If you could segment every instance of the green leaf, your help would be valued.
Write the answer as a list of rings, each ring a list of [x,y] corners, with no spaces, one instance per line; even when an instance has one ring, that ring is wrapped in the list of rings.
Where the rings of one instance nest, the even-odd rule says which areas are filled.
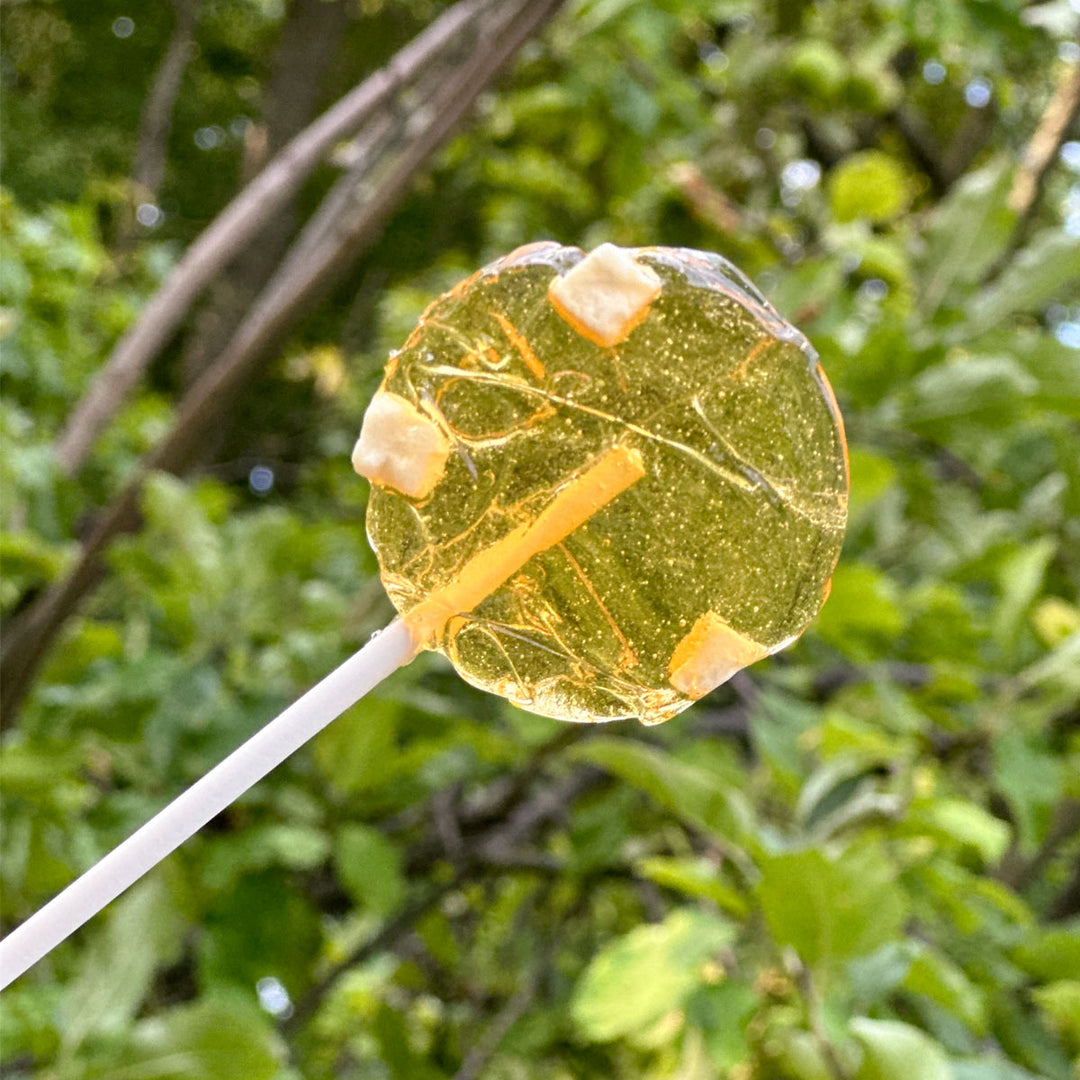
[[[1024,970],[1041,980],[1080,980],[1080,921],[1074,920],[1072,924],[1059,929],[1042,930],[1029,936],[1017,949],[1014,955],[1017,962]]]
[[[821,718],[820,709],[789,694],[783,694],[767,686],[761,689],[757,701],[757,710],[760,721],[750,725],[755,751],[766,765],[779,788],[788,796],[793,798],[803,783],[805,762],[802,748],[811,737],[816,739]]]
[[[394,1080],[443,1080],[446,1074],[413,1049],[411,1035],[407,1018],[397,1009],[384,1002],[376,1013],[371,1029],[379,1045],[381,1058]]]
[[[698,1027],[704,1034],[705,1047],[714,1066],[722,1070],[727,1070],[747,1059],[751,1051],[747,1027],[754,1017],[760,1013],[762,1005],[760,992],[746,983],[738,980],[725,978],[719,984],[702,987],[693,993],[686,1006],[687,1025]]]
[[[252,1006],[226,996],[217,996],[193,1004],[172,1009],[157,1017],[141,1022],[135,1034],[135,1043],[140,1052],[139,1076],[150,1076],[158,1080],[272,1080],[277,1076],[285,1055],[284,1047],[269,1021]]]
[[[1012,163],[1003,155],[982,168],[963,177],[934,211],[927,234],[927,245],[919,266],[921,273],[920,307],[926,316],[933,314],[955,282],[970,283],[979,280],[1001,254],[1012,233],[1015,216],[1005,205],[1011,182]]]
[[[911,385],[911,399],[903,411],[909,424],[934,430],[944,421],[980,419],[985,422],[1007,420],[1017,415],[1019,404],[1034,395],[1038,389],[1038,381],[1013,357],[1004,355],[984,356],[963,355],[926,369],[915,378]]]
[[[750,824],[744,804],[722,788],[717,778],[706,770],[674,758],[663,751],[635,742],[605,737],[596,737],[580,743],[570,751],[570,757],[593,764],[641,789],[658,803],[705,831],[737,840],[748,832]]]
[[[571,1014],[579,1030],[591,1041],[603,1042],[633,1034],[680,1008],[691,992],[703,982],[703,964],[735,937],[731,924],[719,917],[687,908],[672,913],[660,924],[641,926],[606,946],[596,955],[577,984],[571,1004]]]
[[[1059,547],[1053,537],[1042,537],[1017,549],[1004,563],[1000,571],[1001,597],[995,612],[993,627],[998,646],[1008,655],[1014,649],[1021,630],[1026,623],[1028,613],[1041,592],[1047,568]]]
[[[784,1027],[778,1033],[775,1041],[774,1058],[784,1071],[783,1075],[794,1080],[835,1080],[835,1073],[829,1064],[817,1041],[810,1032],[791,1027]]]
[[[330,784],[343,794],[354,794],[380,785],[392,775],[396,769],[397,733],[401,709],[396,702],[368,697],[349,710],[317,735],[313,742],[313,752],[317,767]]]
[[[635,865],[635,872],[663,887],[679,891],[685,895],[710,900],[722,910],[738,917],[744,916],[748,909],[747,901],[738,891],[723,882],[716,864],[708,859],[689,857],[676,858],[662,857],[653,857],[640,860]]]
[[[872,504],[888,490],[896,478],[897,470],[894,464],[885,457],[857,447],[850,450],[851,491],[850,512],[853,519],[858,519],[869,509]]]
[[[782,853],[763,860],[758,895],[769,930],[778,946],[792,946],[806,965],[820,967],[869,953],[899,935],[907,907],[905,897],[896,884],[896,870],[881,852],[872,847],[853,848],[836,858],[819,849]]]
[[[918,831],[926,831],[940,838],[968,845],[976,849],[984,862],[989,865],[996,865],[1004,854],[1011,837],[1011,829],[1006,823],[975,804],[957,799],[935,799],[919,805],[909,815],[907,824]]]
[[[380,915],[389,914],[400,902],[404,896],[406,888],[402,872],[402,859],[399,849],[378,830],[359,824],[352,824],[341,829],[334,843],[334,862],[337,875],[348,893],[359,906]]]
[[[1077,352],[1047,333],[1031,330],[1018,332],[1012,326],[1006,332],[1009,345],[1016,353],[1017,358],[1038,382],[1038,391],[1032,403],[1048,410],[1053,410],[1075,419],[1080,419],[1080,363]]]
[[[942,954],[928,947],[921,947],[915,957],[902,983],[907,990],[921,994],[933,1001],[951,1015],[960,1020],[979,1036],[985,1035],[987,1028],[986,1003],[983,991],[968,979],[964,971]]]
[[[125,1029],[138,1010],[157,968],[179,953],[183,928],[181,920],[170,900],[163,879],[155,875],[142,880],[117,901],[109,916],[107,925],[81,957],[79,972],[64,1001],[63,1046],[68,1053],[74,1053],[89,1035],[118,1034]]]
[[[124,655],[124,645],[122,635],[115,626],[84,618],[71,619],[63,634],[63,645],[49,657],[43,674],[49,681],[60,685],[76,683],[82,678],[90,665],[107,659],[118,660]]]
[[[869,150],[853,154],[843,160],[830,174],[828,188],[833,217],[840,222],[863,220],[874,222],[886,222],[898,216],[906,207],[910,199],[911,183],[906,170],[896,159],[881,151]]]
[[[295,995],[307,985],[322,942],[322,926],[318,913],[300,891],[290,887],[284,870],[269,870],[244,876],[230,891],[216,897],[204,916],[202,933],[197,944],[200,983],[205,986],[230,984],[248,991],[262,978],[276,977]]]
[[[1044,1080],[1033,1073],[1004,1061],[998,1056],[979,1059],[954,1060],[952,1066],[952,1080]]]
[[[1036,988],[1031,991],[1032,997],[1045,1017],[1050,1028],[1058,1032],[1074,1052],[1080,1052],[1080,980],[1061,980]]]
[[[1004,731],[993,741],[992,752],[996,782],[1008,801],[1016,820],[1022,849],[1029,853],[1041,842],[1050,826],[1053,807],[1061,793],[1064,780],[1063,763],[1058,755],[1021,730],[1013,728]]]
[[[655,94],[627,74],[615,80],[610,89],[610,94],[612,114],[638,135],[646,138],[653,133],[660,118],[660,108],[656,100]]]
[[[244,874],[274,866],[281,866],[297,870],[314,869],[330,855],[330,843],[328,837],[319,829],[308,826],[279,823],[252,827],[238,834],[214,841],[208,852],[202,875],[206,886],[216,891],[226,888]]]
[[[0,787],[6,799],[17,800],[34,809],[37,814],[77,815],[94,801],[94,793],[90,786],[79,775],[79,755],[73,746],[66,754],[48,753],[29,746],[9,742],[0,749]]]
[[[1015,257],[992,287],[983,291],[971,305],[970,318],[980,332],[991,328],[1015,314],[1040,311],[1053,300],[1075,293],[1080,284],[1080,244],[1061,229],[1046,229]]]
[[[858,272],[864,278],[878,277],[906,294],[910,283],[910,268],[907,255],[907,246],[900,237],[885,238],[875,235],[868,235],[860,226],[849,226],[836,229],[844,238],[836,237],[836,247],[859,258]]]
[[[51,542],[38,533],[27,530],[1,530],[0,535],[0,561],[4,565],[4,578],[19,578],[21,588],[33,583],[46,582],[57,576],[70,565],[74,550],[70,545]]]
[[[863,1048],[863,1059],[856,1075],[856,1080],[934,1080],[951,1080],[950,1066],[944,1051],[940,1045],[920,1030],[906,1023],[892,1020],[876,1020],[858,1016],[850,1022],[849,1031]]]
[[[1074,1080],[1075,1073],[1070,1060],[1072,1056],[1062,1040],[1043,1023],[1038,1011],[1032,1008],[1027,994],[1005,993],[997,995],[994,1008],[994,1035],[1009,1057],[1030,1069],[1042,1080]]]
[[[888,999],[900,985],[908,973],[914,960],[921,952],[923,947],[910,939],[888,943],[863,957],[856,958],[846,965],[846,972],[852,989],[854,1005],[858,1011],[864,1011]]]
[[[1036,633],[1043,644],[1052,647],[1060,645],[1073,635],[1080,633],[1080,609],[1058,597],[1050,596],[1042,599],[1036,604],[1031,614],[1031,622]]]
[[[856,660],[871,660],[877,655],[892,653],[895,639],[903,631],[904,619],[900,610],[896,586],[877,569],[867,564],[850,561],[839,565],[833,577],[831,593],[815,624],[816,632],[827,642]]]
[[[850,74],[850,63],[831,43],[812,39],[806,39],[794,45],[789,52],[785,66],[792,88],[801,95],[807,94],[825,101],[836,101]]]

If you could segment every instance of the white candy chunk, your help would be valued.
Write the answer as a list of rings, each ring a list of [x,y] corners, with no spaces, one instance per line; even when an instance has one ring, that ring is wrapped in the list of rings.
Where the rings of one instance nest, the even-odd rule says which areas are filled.
[[[442,477],[450,451],[449,441],[438,425],[403,397],[380,389],[374,396],[364,416],[361,432],[353,451],[351,461],[356,472],[373,483],[393,488],[409,496],[421,498],[429,494]]]
[[[669,681],[676,690],[696,700],[725,682],[738,671],[769,654],[768,649],[731,628],[716,613],[708,612],[698,618],[689,632],[676,646],[669,664]]]
[[[602,347],[608,347],[623,341],[644,318],[651,303],[660,292],[662,283],[658,275],[649,267],[636,261],[627,250],[605,243],[595,249],[562,277],[554,279],[548,289],[548,297],[560,315],[580,334]]]

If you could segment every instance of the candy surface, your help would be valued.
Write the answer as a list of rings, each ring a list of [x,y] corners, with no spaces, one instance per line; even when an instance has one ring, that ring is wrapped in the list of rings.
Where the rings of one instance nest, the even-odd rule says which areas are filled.
[[[401,351],[393,355],[365,422],[353,463],[372,483],[367,526],[385,587],[419,642],[443,652],[467,681],[541,714],[577,722],[636,717],[649,724],[666,720],[742,668],[793,641],[821,608],[840,549],[846,522],[848,477],[842,421],[816,355],[800,333],[782,320],[740,273],[718,256],[682,249],[600,247],[589,255],[551,243],[520,249],[473,275],[431,305]]]

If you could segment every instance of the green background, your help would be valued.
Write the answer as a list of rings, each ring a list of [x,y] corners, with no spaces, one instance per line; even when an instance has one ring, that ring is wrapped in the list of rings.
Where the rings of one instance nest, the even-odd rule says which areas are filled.
[[[1010,194],[1056,86],[1076,77],[1078,12],[1067,0],[822,0],[571,0],[513,62],[410,190],[343,282],[283,338],[191,470],[146,484],[140,530],[110,544],[103,581],[69,618],[0,747],[3,924],[10,929],[342,659],[390,617],[363,534],[366,491],[347,456],[383,363],[433,297],[483,262],[527,241],[691,245],[735,260],[818,348],[848,422],[853,472],[851,527],[829,604],[797,647],[744,673],[665,726],[569,727],[531,716],[465,686],[440,657],[424,656],[326,731],[0,998],[0,1076],[85,1080],[672,1078],[676,1080],[1069,1080],[1080,1046],[1080,132],[1066,131],[1028,206]],[[222,303],[281,256],[270,243],[229,270],[156,361],[73,479],[56,467],[50,446],[94,373],[186,248],[243,183],[255,136],[308,121],[439,14],[436,2],[204,0],[171,117],[161,188],[147,196],[130,182],[145,98],[175,21],[170,6],[138,0],[26,0],[2,4],[3,150],[0,452],[2,608],[7,626],[72,564],[89,523],[168,428]],[[339,174],[330,163],[278,222],[286,241]],[[294,45],[312,30],[326,61],[313,66]],[[149,199],[158,223],[138,225],[132,208]],[[273,470],[270,491],[253,490],[254,467]]]

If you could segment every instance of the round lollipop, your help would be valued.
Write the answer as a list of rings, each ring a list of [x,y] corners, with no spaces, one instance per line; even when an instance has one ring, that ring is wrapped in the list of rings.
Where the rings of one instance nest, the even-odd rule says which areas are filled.
[[[429,307],[401,351],[391,356],[382,386],[371,403],[353,458],[356,470],[373,482],[367,527],[389,595],[420,644],[442,651],[467,681],[544,715],[578,722],[637,716],[647,724],[666,720],[744,666],[791,643],[819,610],[840,550],[847,514],[847,473],[841,417],[814,351],[737,270],[718,256],[684,249],[599,247],[590,254],[545,242],[520,249],[467,279]]]
[[[429,307],[401,351],[392,355],[353,454],[354,466],[373,483],[367,525],[384,584],[401,617],[0,942],[0,988],[8,984],[422,647],[442,651],[466,680],[540,713],[576,722],[636,717],[649,724],[666,720],[744,667],[792,642],[821,608],[840,549],[846,520],[848,473],[841,415],[813,350],[734,267],[716,255],[682,249],[600,247],[589,253],[546,242],[521,248],[461,283]]]

